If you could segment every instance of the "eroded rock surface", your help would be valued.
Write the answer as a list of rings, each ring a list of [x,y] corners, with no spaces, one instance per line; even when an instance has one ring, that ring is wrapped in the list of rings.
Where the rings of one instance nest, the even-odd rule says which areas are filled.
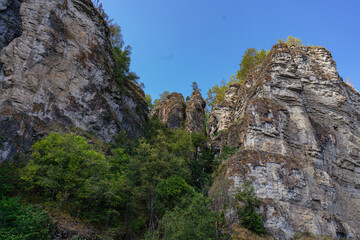
[[[183,95],[179,93],[174,92],[167,96],[167,97],[166,101],[162,101],[159,105],[154,108],[152,112],[150,117],[154,117],[157,118],[164,123],[165,123],[168,128],[172,129],[176,129],[182,127],[184,123],[185,119],[185,108],[186,108],[184,99]]]
[[[187,130],[191,133],[201,133],[206,134],[205,121],[205,111],[206,103],[201,94],[199,91],[194,91],[191,96],[190,100],[186,109],[186,126]]]
[[[339,76],[330,52],[321,47],[296,47],[279,44],[274,46],[262,65],[253,71],[244,84],[230,88],[225,101],[216,107],[210,118],[209,129],[215,151],[220,151],[225,145],[235,147],[240,150],[222,164],[225,164],[223,179],[226,183],[215,183],[211,192],[217,192],[218,186],[228,186],[228,195],[231,195],[247,180],[255,189],[257,196],[264,201],[261,210],[268,232],[278,239],[291,239],[294,234],[300,232],[309,232],[315,235],[325,235],[335,238],[345,237],[352,239],[360,239],[360,94],[345,84]],[[230,224],[237,221],[235,209],[231,207],[227,210],[227,218]],[[223,202],[230,202],[230,207],[235,205],[229,196],[224,198]]]
[[[0,52],[5,47],[15,38],[20,36],[21,34],[21,26],[20,9],[21,1],[17,0],[0,0]],[[0,63],[0,67],[1,69],[1,65]]]
[[[21,23],[15,18],[11,18],[12,14],[4,20],[9,27],[5,31],[0,19],[0,32],[15,32],[16,39],[9,37],[1,38],[0,42],[4,47],[1,52],[0,63],[3,67],[0,76],[0,132],[2,136],[3,148],[0,152],[0,161],[12,157],[17,153],[26,151],[41,134],[56,126],[69,126],[92,132],[105,141],[110,141],[114,135],[123,129],[131,136],[135,137],[141,134],[143,123],[146,119],[147,109],[142,89],[133,82],[126,82],[122,90],[112,78],[114,62],[108,37],[108,30],[102,18],[95,9],[90,0],[23,0],[18,10],[21,17]],[[1,12],[1,18],[13,5],[18,6],[19,0],[13,0],[9,7]],[[6,2],[2,1],[0,6],[9,6]],[[21,27],[17,29],[19,23]]]

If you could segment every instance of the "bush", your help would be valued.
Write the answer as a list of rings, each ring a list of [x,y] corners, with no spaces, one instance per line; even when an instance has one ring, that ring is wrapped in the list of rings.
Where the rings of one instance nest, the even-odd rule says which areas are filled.
[[[53,225],[47,213],[31,205],[26,206],[19,203],[19,198],[3,198],[0,202],[0,238],[4,240],[47,240],[51,239],[52,229],[53,231]]]
[[[244,227],[256,233],[261,234],[265,234],[266,232],[260,214],[256,212],[256,208],[258,208],[260,204],[261,203],[259,199],[257,199],[254,192],[254,189],[247,181],[238,192],[235,196],[235,200],[239,201],[243,203],[243,206],[237,206],[238,214],[240,222]]]

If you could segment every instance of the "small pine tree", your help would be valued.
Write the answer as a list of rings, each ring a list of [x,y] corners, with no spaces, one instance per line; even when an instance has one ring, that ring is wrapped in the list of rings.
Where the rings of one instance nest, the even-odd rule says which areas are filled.
[[[192,84],[192,88],[193,92],[197,91],[200,92],[201,91],[198,86],[197,82],[193,82]]]

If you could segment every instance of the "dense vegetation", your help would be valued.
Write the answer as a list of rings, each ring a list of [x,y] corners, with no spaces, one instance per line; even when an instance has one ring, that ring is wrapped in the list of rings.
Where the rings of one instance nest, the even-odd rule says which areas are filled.
[[[32,152],[26,166],[22,166],[15,169],[5,163],[0,169],[7,173],[1,176],[2,180],[1,191],[7,195],[18,195],[26,202],[35,201],[48,208],[57,210],[108,230],[111,238],[137,238],[142,235],[146,234],[147,238],[160,239],[199,239],[220,238],[221,229],[215,225],[217,214],[210,210],[210,201],[205,194],[211,183],[211,173],[218,167],[206,145],[207,138],[201,134],[190,134],[185,129],[170,130],[157,120],[149,120],[145,128],[144,138],[136,140],[128,139],[124,133],[119,134],[111,146],[101,145],[73,133],[51,133],[46,137],[32,146]],[[38,214],[36,208],[27,205],[22,207],[19,199],[13,199],[3,198],[4,203],[11,202],[14,206],[10,211],[20,211],[22,215],[32,212],[37,219],[33,219],[36,228],[49,229],[51,222],[41,210]],[[19,219],[14,219],[15,224],[22,224]],[[19,195],[19,190],[24,193]]]

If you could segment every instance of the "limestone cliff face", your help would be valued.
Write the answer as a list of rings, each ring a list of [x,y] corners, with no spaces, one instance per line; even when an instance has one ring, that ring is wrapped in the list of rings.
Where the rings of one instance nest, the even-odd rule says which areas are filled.
[[[345,237],[352,239],[360,239],[360,94],[345,84],[339,76],[330,52],[321,47],[289,47],[283,43],[274,46],[262,65],[252,72],[245,83],[241,85],[233,85],[228,91],[224,102],[220,104],[210,116],[209,129],[215,151],[219,151],[225,145],[237,147],[239,151],[224,162],[224,171],[221,180],[214,184],[212,191],[219,193],[225,185],[228,193],[219,200],[230,202],[230,207],[235,204],[229,196],[246,181],[250,182],[259,198],[263,200],[262,212],[268,232],[278,239],[289,239],[297,232],[310,232],[317,235],[325,235],[335,238]],[[233,206],[227,212],[227,218],[230,223],[236,223],[236,213]]]
[[[205,121],[205,111],[206,103],[201,94],[199,91],[194,91],[191,96],[190,100],[186,109],[186,126],[187,130],[191,133],[201,133],[206,134]]]
[[[168,128],[172,129],[176,129],[182,127],[185,120],[185,108],[186,108],[184,99],[183,95],[179,93],[174,92],[167,96],[167,97],[166,101],[162,101],[159,105],[154,108],[152,112],[150,117],[154,117],[157,118],[164,123],[165,123]]]
[[[107,37],[108,29],[100,15],[96,11],[90,0],[0,0],[0,65],[1,69],[0,80],[0,132],[2,136],[3,147],[0,151],[0,161],[12,157],[17,153],[26,151],[39,136],[54,126],[69,126],[93,132],[105,141],[110,141],[114,135],[122,129],[134,137],[141,134],[142,124],[146,120],[147,110],[143,91],[135,83],[127,82],[122,90],[112,78],[114,62],[109,41]]]

